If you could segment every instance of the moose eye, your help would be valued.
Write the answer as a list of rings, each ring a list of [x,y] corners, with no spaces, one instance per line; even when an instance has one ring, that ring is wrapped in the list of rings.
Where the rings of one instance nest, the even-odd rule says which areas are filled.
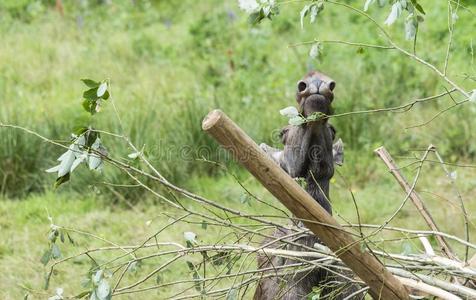
[[[300,92],[304,92],[302,91],[306,90],[307,86],[306,82],[302,81],[299,81],[298,84],[298,91]]]

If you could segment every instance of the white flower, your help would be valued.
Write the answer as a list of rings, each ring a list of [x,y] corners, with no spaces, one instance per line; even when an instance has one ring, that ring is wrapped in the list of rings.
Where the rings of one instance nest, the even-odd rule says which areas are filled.
[[[238,0],[239,5],[240,9],[248,13],[252,13],[258,10],[259,8],[259,6],[256,0]]]

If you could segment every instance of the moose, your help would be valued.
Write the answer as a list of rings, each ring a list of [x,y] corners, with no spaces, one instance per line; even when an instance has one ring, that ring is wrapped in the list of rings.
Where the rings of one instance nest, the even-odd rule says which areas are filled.
[[[331,78],[317,71],[312,71],[297,83],[296,99],[299,113],[305,118],[319,112],[323,117],[314,119],[301,125],[289,125],[282,129],[280,136],[285,149],[281,150],[269,146],[263,143],[259,147],[293,178],[304,178],[306,191],[331,215],[332,209],[329,200],[329,183],[334,174],[334,163],[342,164],[343,143],[340,139],[333,145],[336,133],[333,126],[329,124],[327,116],[333,114],[332,103],[334,96],[333,91],[336,84]],[[357,292],[362,288],[358,284],[350,280],[351,274],[346,273],[344,277],[329,271],[329,268],[316,267],[309,272],[262,278],[258,283],[254,296],[254,300],[282,299],[286,300],[306,298],[313,290],[314,286],[320,291],[318,299],[363,299],[363,295]],[[312,247],[321,240],[311,233],[306,233],[294,239],[293,245],[274,242],[291,233],[290,229],[276,229],[273,235],[273,239],[266,239],[263,243],[273,247],[296,251],[303,251],[302,247],[296,245]],[[258,268],[269,268],[297,263],[296,260],[272,256],[258,255]],[[304,227],[301,221],[295,226]]]

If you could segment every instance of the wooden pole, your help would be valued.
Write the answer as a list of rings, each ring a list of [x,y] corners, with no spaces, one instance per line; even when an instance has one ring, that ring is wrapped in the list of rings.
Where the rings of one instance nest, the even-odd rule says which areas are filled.
[[[375,257],[365,250],[361,249],[360,244],[353,239],[338,223],[333,217],[329,214],[283,170],[264,153],[248,135],[220,110],[212,110],[202,122],[202,128],[228,150],[232,153],[235,158],[242,164],[279,200],[297,217],[309,221],[304,223],[328,247],[369,286],[371,295],[374,299],[395,300],[402,300],[409,299],[408,291]]]
[[[392,174],[399,184],[404,190],[428,225],[432,230],[438,232],[440,231],[437,225],[433,219],[429,211],[426,207],[423,201],[418,193],[413,189],[411,187],[401,172],[391,156],[383,146],[374,150],[375,153],[380,157]],[[458,259],[453,252],[450,246],[443,237],[439,235],[435,235],[436,239],[438,242],[444,254],[449,258],[458,261]]]

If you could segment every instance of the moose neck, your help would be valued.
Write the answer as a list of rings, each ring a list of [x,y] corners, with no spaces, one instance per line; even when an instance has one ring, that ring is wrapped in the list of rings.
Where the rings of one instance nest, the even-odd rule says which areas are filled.
[[[307,191],[326,211],[332,214],[332,210],[329,200],[329,183],[334,173],[332,146],[332,135],[326,123],[321,122],[317,122],[314,124],[310,124],[310,130],[312,130],[312,134],[309,152],[308,153],[308,171],[306,175]]]

